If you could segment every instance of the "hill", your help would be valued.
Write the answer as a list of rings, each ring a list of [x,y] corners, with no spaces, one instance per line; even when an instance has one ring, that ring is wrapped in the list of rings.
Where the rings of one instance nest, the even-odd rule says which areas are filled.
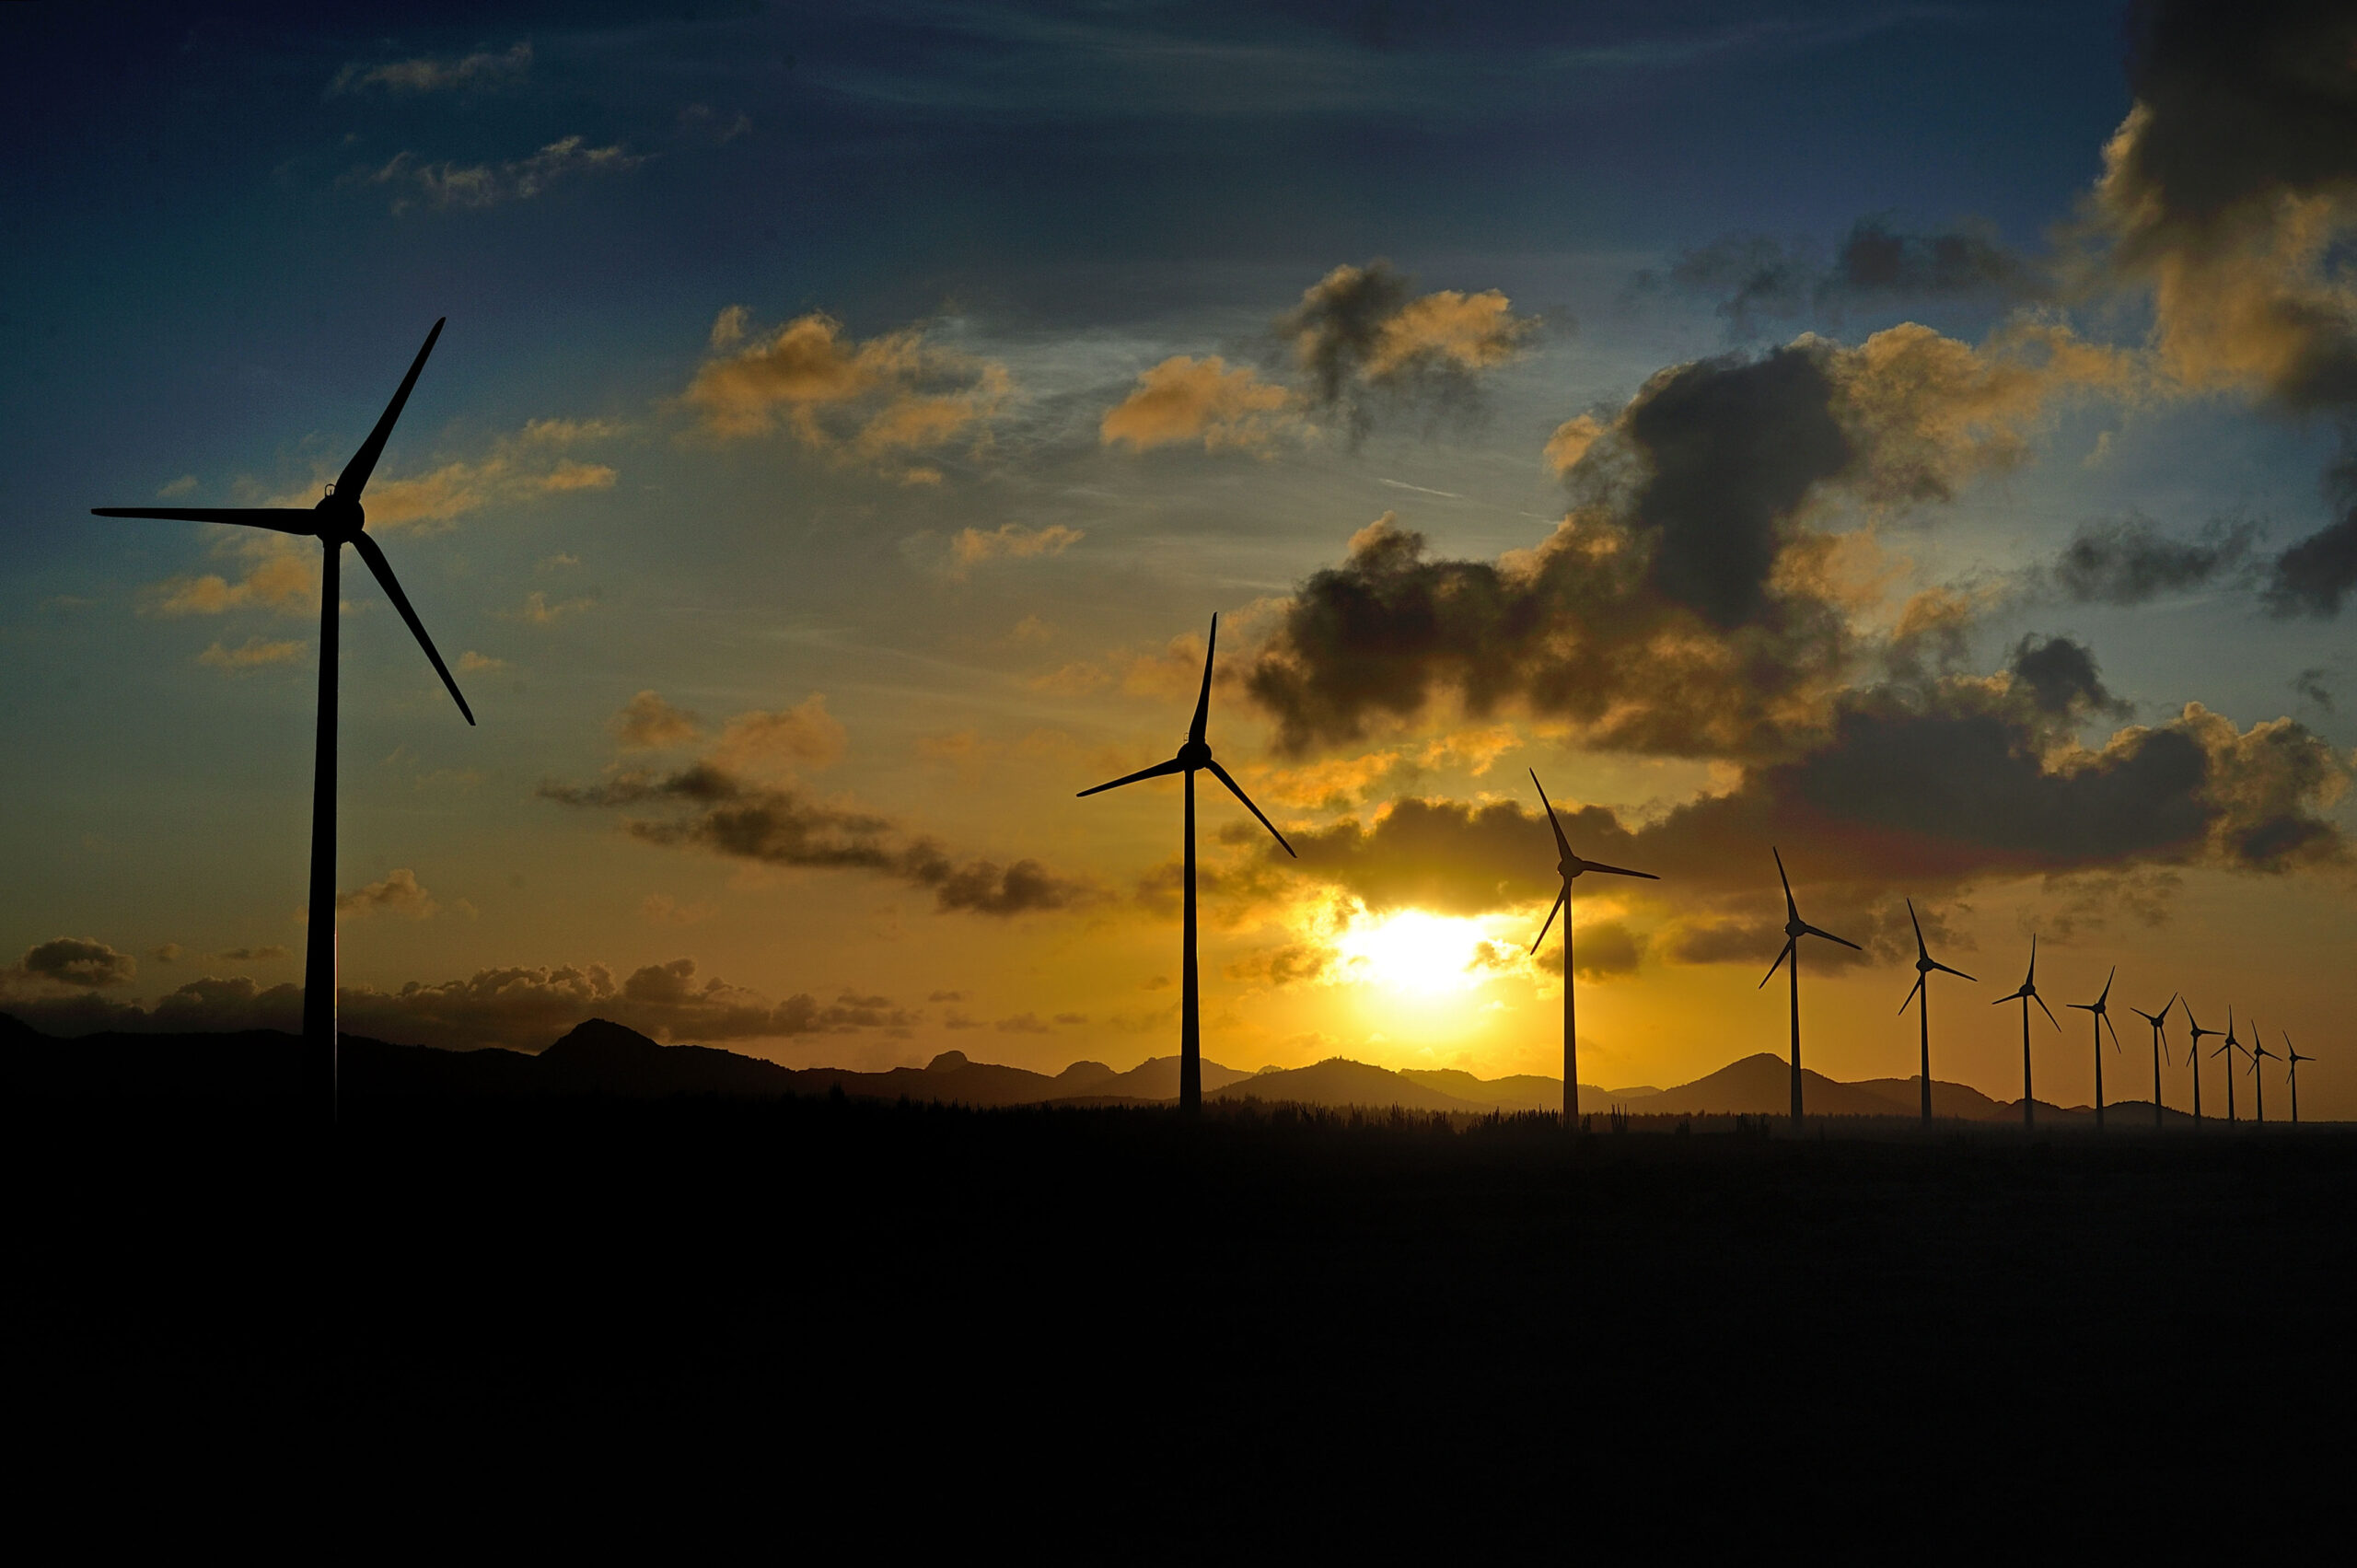
[[[1205,1098],[1232,1101],[1250,1098],[1268,1103],[1292,1103],[1333,1108],[1356,1107],[1488,1114],[1494,1107],[1457,1098],[1389,1070],[1341,1058],[1331,1058],[1306,1068],[1264,1072],[1214,1091],[1207,1089]]]
[[[1764,1052],[1741,1059],[1690,1083],[1622,1102],[1629,1112],[1638,1115],[1747,1114],[1788,1115],[1791,1097],[1790,1063],[1782,1058]],[[1812,1115],[1890,1117],[1915,1109],[1856,1086],[1838,1082],[1804,1068],[1804,1109]]]

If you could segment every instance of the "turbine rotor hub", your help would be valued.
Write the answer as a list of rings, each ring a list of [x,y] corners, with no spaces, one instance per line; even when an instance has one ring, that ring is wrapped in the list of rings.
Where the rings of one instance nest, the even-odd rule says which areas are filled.
[[[1212,761],[1212,749],[1205,741],[1190,739],[1183,745],[1175,759],[1189,771],[1199,771],[1208,766]]]
[[[1788,936],[1794,939],[1807,932],[1806,924],[1796,918],[1787,922],[1784,928]]]
[[[358,501],[339,496],[331,486],[328,492],[315,506],[320,537],[332,542],[348,544],[363,531],[366,513]]]

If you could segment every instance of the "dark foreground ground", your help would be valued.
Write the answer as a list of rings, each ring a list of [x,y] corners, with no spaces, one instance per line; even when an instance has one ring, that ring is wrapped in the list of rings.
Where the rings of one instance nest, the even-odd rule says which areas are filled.
[[[2118,1541],[2153,1528],[2262,1529],[2328,1506],[2346,1488],[2357,1140],[2347,1134],[1847,1140],[1631,1133],[1567,1140],[1536,1120],[1458,1130],[1253,1111],[1188,1125],[1166,1110],[968,1111],[826,1100],[356,1101],[331,1133],[285,1104],[17,1100],[11,1107],[17,1227],[12,1410],[68,1487],[96,1465],[118,1496],[92,1527],[132,1527],[161,1476],[203,1482],[175,1518],[189,1529],[275,1518],[288,1495],[325,1496],[372,1530],[428,1537],[494,1503],[528,1541],[563,1521],[625,1532],[657,1516],[668,1557],[747,1511],[798,1545],[915,1539],[1077,1543],[1089,1557],[1297,1555],[1288,1541],[1440,1535],[1487,1555],[1550,1554],[1604,1531],[1662,1548],[1715,1539],[2001,1551],[2034,1520],[2044,1540]]]

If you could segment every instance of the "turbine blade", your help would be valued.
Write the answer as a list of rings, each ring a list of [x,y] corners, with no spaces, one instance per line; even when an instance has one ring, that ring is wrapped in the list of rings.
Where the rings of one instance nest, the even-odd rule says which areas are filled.
[[[1898,1011],[1899,1015],[1903,1015],[1909,1005],[1912,1004],[1917,993],[1924,990],[1924,977],[1919,973],[1912,988]]]
[[[1573,854],[1544,789],[1538,780],[1534,770],[1529,771],[1535,786],[1538,790],[1561,858],[1567,862],[1576,861],[1578,857]]]
[[[2035,933],[2033,935],[2028,970],[2026,980],[2026,985],[2034,984],[2036,954],[2038,938]]]
[[[1782,864],[1780,851],[1771,844],[1771,854],[1775,858],[1788,909],[1788,920],[1798,922],[1796,906],[1790,887],[1788,877]]]
[[[2108,993],[2116,977],[2116,964],[2107,975],[2106,984],[2098,999],[2098,1006],[2103,1005],[2107,1000]]]
[[[392,430],[447,318],[436,320],[408,372],[374,429],[343,470],[336,482],[337,495],[356,501],[362,494]]]
[[[309,536],[317,533],[317,515],[310,508],[91,508],[92,515],[101,517],[217,522],[258,527],[285,533]]]
[[[1928,951],[1916,913],[1912,908],[1910,898],[1906,902],[1919,947],[1919,956],[1928,959]]]
[[[1977,983],[1977,978],[1945,965],[1933,961],[1933,968],[1936,970],[1956,976]]]
[[[1642,872],[1583,860],[1581,864],[1585,870],[1651,879],[1660,879],[1656,874]]]
[[[2114,1041],[2116,1052],[2121,1049],[2117,1030],[2108,1016],[2107,1013],[2099,1013],[2096,1016],[2102,1020],[2104,1028],[2109,1031]]]
[[[419,643],[470,726],[476,723],[469,705],[392,572],[378,545],[363,531],[355,534],[351,541]]]
[[[2034,993],[2030,993],[2030,999],[2038,1002],[2041,1011],[2049,1018],[2049,1022],[2060,1030],[2059,1021],[2055,1018],[2042,998],[2038,996]]]
[[[1804,923],[1805,933],[1834,941],[1853,950],[1864,950],[1859,945],[1824,930]]]
[[[1550,929],[1556,913],[1564,907],[1568,895],[1568,885],[1559,891],[1556,899],[1550,907],[1541,930],[1535,938],[1529,951],[1534,955]]]
[[[1190,741],[1202,742],[1205,737],[1216,642],[1218,616],[1214,611],[1212,621],[1199,699],[1190,728]]]
[[[1245,793],[1220,763],[1213,760],[1207,762],[1208,770],[1260,821],[1290,856],[1298,858],[1283,836]]]
[[[1797,938],[1788,937],[1787,941],[1781,951],[1778,958],[1756,989],[1761,989],[1788,958],[1794,954]]]
[[[1084,797],[1144,780],[1183,772],[1186,769],[1180,761],[1176,758],[1077,793],[1076,798]]]

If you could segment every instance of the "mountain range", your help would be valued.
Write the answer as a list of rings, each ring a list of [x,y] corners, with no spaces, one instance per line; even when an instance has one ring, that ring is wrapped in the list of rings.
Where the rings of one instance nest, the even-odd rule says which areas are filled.
[[[576,1094],[632,1095],[827,1095],[993,1108],[1036,1105],[1158,1105],[1178,1098],[1178,1057],[1155,1057],[1126,1071],[1083,1060],[1052,1075],[943,1051],[925,1066],[869,1073],[840,1068],[795,1069],[711,1046],[663,1043],[618,1024],[593,1017],[536,1054],[505,1050],[450,1051],[344,1036],[336,1069],[341,1093],[364,1096],[501,1097]],[[299,1038],[269,1029],[210,1035],[99,1034],[57,1040],[0,1013],[0,1081],[29,1094],[250,1098],[324,1089],[327,1066],[308,1062]],[[1560,1109],[1561,1080],[1527,1074],[1486,1080],[1458,1069],[1389,1069],[1336,1057],[1304,1067],[1248,1073],[1207,1061],[1202,1066],[1206,1098],[1483,1115]],[[1784,1059],[1763,1051],[1670,1088],[1580,1086],[1580,1109],[1590,1116],[1616,1110],[1636,1117],[1784,1114],[1789,1109],[1789,1068]],[[1813,1116],[1914,1117],[1921,1104],[1917,1079],[1887,1078],[1846,1084],[1805,1069],[1805,1103]],[[2018,1119],[2020,1103],[1997,1100],[1966,1086],[1933,1081],[1933,1114],[1967,1121]],[[2039,1115],[2063,1125],[2093,1121],[2091,1109],[2038,1102]],[[2126,1125],[2143,1125],[2151,1102],[2131,1100],[2108,1108]]]

